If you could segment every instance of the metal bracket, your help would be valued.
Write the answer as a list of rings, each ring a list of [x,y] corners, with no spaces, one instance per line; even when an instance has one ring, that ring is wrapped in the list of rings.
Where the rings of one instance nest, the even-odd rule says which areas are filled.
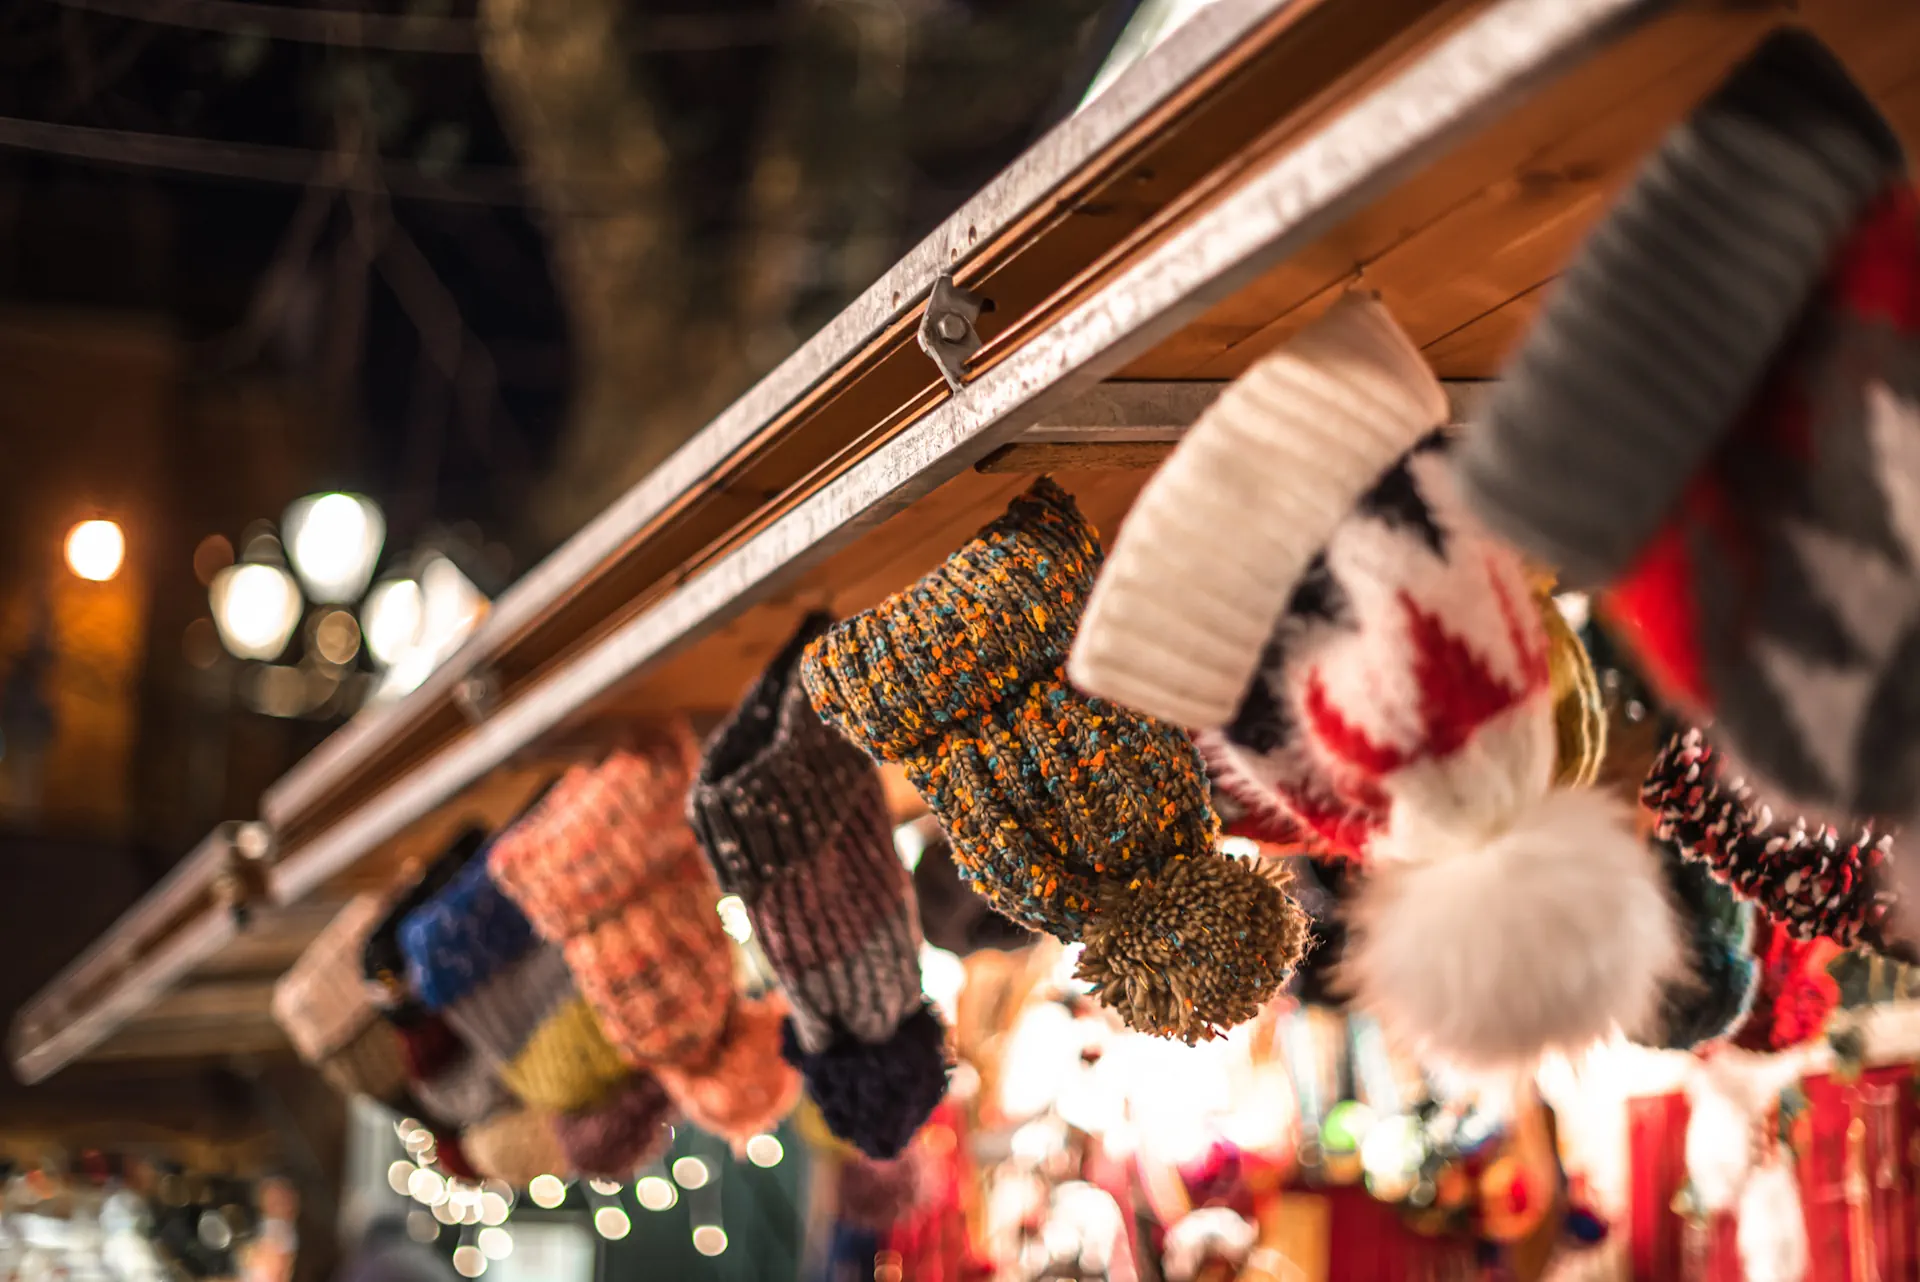
[[[993,310],[991,300],[956,286],[950,273],[944,273],[936,280],[917,334],[919,344],[935,363],[953,392],[958,393],[964,385],[965,364],[983,345],[975,324],[980,314]]]
[[[250,925],[255,905],[265,902],[268,897],[265,872],[277,853],[277,843],[270,828],[263,822],[249,821],[228,825],[228,842],[225,861],[213,879],[212,888],[216,900],[230,913],[237,930],[244,932]]]

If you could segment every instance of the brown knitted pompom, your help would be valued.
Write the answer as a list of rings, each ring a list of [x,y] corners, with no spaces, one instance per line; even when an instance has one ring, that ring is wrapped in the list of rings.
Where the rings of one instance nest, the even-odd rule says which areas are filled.
[[[1283,865],[1221,856],[1170,861],[1154,884],[1117,887],[1087,925],[1076,977],[1094,986],[1100,999],[1136,1030],[1196,1043],[1252,1018],[1279,991],[1303,953],[1308,934],[1306,913],[1284,890],[1290,875]]]

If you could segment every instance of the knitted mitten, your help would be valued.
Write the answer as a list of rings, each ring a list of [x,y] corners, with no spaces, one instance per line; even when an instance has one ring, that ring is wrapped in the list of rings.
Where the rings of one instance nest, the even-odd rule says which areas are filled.
[[[900,1150],[945,1095],[948,1071],[942,1028],[922,993],[919,970],[920,934],[909,875],[894,849],[882,785],[871,760],[819,720],[795,674],[803,646],[831,626],[827,615],[810,616],[729,719],[712,735],[688,802],[688,817],[725,891],[741,897],[762,948],[790,1003],[795,1062],[832,1132],[874,1156],[891,1157]]]
[[[416,992],[429,1010],[440,1011],[484,1061],[494,1066],[504,1084],[531,1107],[549,1112],[590,1108],[611,1092],[629,1072],[577,991],[563,956],[536,938],[524,913],[494,884],[484,860],[476,860],[404,920],[399,935]]]
[[[957,866],[999,912],[1084,947],[1077,972],[1135,1029],[1192,1042],[1247,1020],[1278,991],[1300,950],[1305,923],[1273,872],[1221,855],[1202,762],[1187,736],[1175,728],[1078,692],[1065,679],[1067,650],[1101,557],[1096,537],[1066,493],[1044,478],[935,571],[878,607],[839,625],[807,648],[801,674],[815,709],[874,757],[900,763],[950,835]]]
[[[497,838],[488,860],[498,884],[520,905],[542,937],[559,944],[578,985],[618,1053],[629,1064],[652,1072],[696,1126],[740,1139],[769,1128],[790,1108],[799,1090],[798,1076],[779,1057],[779,1025],[785,1005],[739,998],[733,986],[733,955],[715,912],[718,890],[682,813],[696,748],[684,724],[632,751],[616,752],[598,767],[570,770],[536,809]]]

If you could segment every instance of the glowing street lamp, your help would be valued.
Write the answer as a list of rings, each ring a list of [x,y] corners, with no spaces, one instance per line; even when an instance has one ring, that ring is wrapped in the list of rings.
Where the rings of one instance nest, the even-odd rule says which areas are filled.
[[[111,520],[93,519],[77,523],[68,533],[64,547],[66,563],[73,574],[85,580],[100,582],[112,580],[123,566],[126,543],[120,527]]]
[[[285,650],[304,611],[300,591],[291,574],[277,565],[249,562],[226,567],[215,576],[209,592],[214,621],[223,643],[230,652],[243,659],[274,660]]]
[[[366,590],[384,543],[385,523],[379,506],[364,496],[342,493],[322,493],[301,498],[289,506],[280,525],[292,565],[311,600],[322,603],[347,603],[357,600]]]

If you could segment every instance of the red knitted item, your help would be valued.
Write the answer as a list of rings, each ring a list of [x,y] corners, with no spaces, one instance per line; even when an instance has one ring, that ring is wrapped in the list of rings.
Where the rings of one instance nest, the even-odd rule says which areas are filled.
[[[1839,1001],[1838,985],[1825,968],[1841,950],[1829,940],[1796,941],[1782,924],[1768,920],[1756,953],[1762,963],[1761,977],[1748,1015],[1732,1036],[1733,1045],[1754,1052],[1778,1052],[1808,1043],[1819,1037]]]
[[[1602,600],[1604,614],[1634,648],[1661,694],[1705,720],[1741,763],[1794,801],[1861,817],[1901,818],[1920,781],[1920,721],[1910,715],[1913,652],[1920,625],[1920,501],[1914,467],[1920,448],[1920,202],[1904,183],[1879,197],[1836,254],[1819,295],[1708,466],[1693,477],[1671,518]]]

